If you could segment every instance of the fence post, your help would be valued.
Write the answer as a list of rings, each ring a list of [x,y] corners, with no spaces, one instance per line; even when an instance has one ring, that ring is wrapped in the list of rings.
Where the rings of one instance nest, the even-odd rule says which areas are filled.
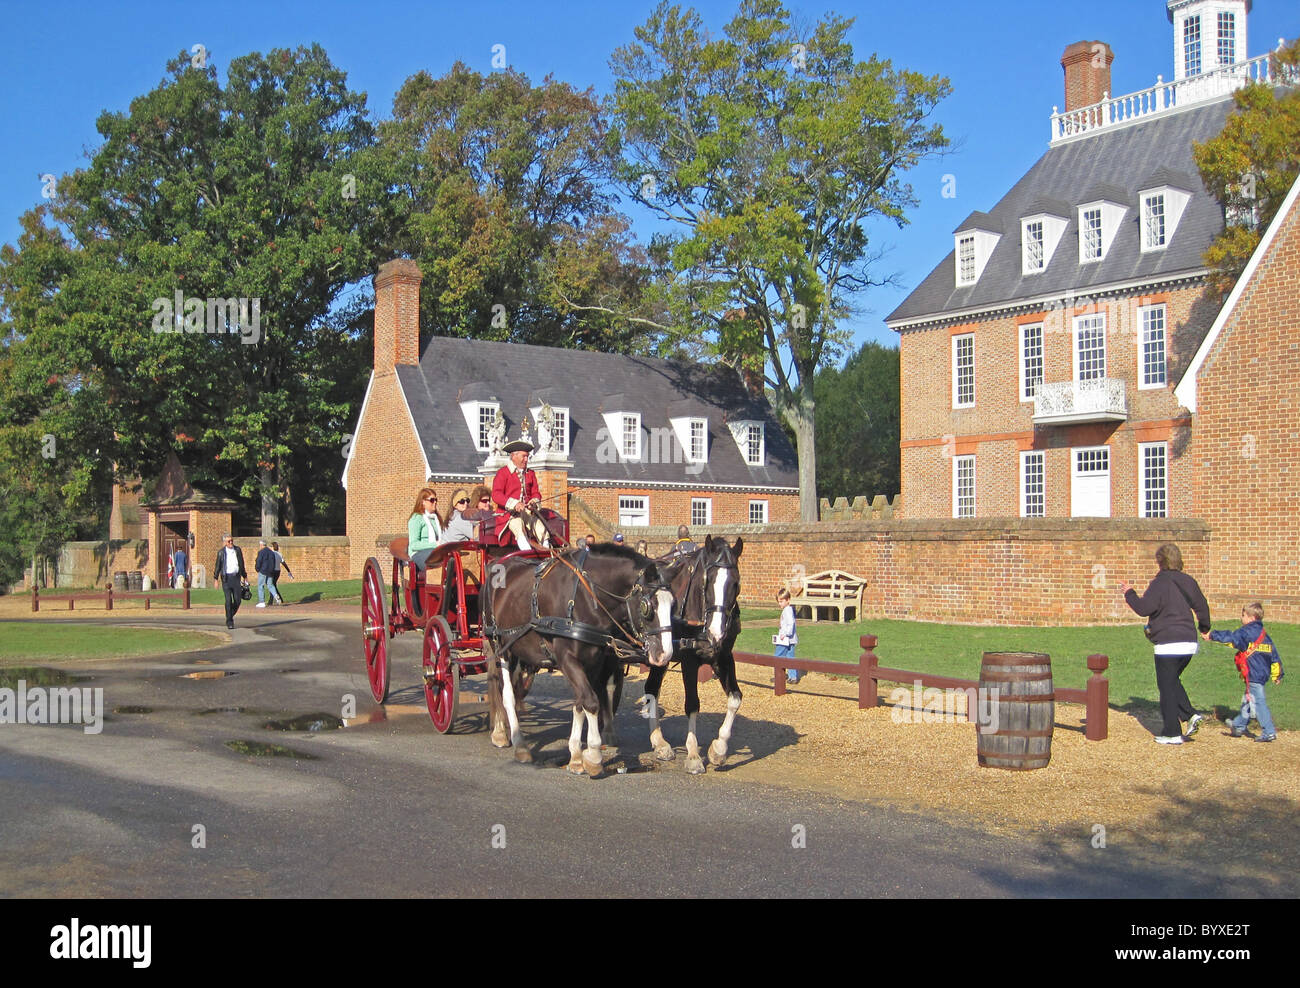
[[[151,600],[151,596],[147,595],[144,598],[144,608],[146,611],[150,610]]]
[[[773,685],[775,697],[785,695],[786,691],[786,670],[778,664],[780,660],[779,657],[773,665],[773,674],[774,678]]]
[[[182,597],[183,601],[181,609],[186,610],[190,609],[190,592],[188,584],[187,582],[183,588],[183,593]]]
[[[32,591],[32,603],[31,608],[34,613],[39,611],[39,595],[38,588],[33,582]]]
[[[111,611],[113,608],[113,589],[111,581],[106,585],[105,598],[105,604],[106,610]]]
[[[878,682],[875,671],[878,667],[878,658],[874,653],[874,649],[878,643],[878,636],[867,634],[860,636],[860,645],[864,650],[859,659],[858,681],[859,685],[859,709],[873,708],[878,705]]]
[[[1085,738],[1090,741],[1105,740],[1108,736],[1108,679],[1101,674],[1108,668],[1109,658],[1103,654],[1088,655],[1087,666],[1092,673],[1086,684],[1086,723]]]
[[[69,595],[68,599],[68,610],[74,610],[74,603],[75,597]]]

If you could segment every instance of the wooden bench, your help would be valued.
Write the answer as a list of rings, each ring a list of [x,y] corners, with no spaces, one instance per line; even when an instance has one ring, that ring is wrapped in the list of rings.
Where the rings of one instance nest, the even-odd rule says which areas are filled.
[[[792,593],[791,602],[798,614],[801,608],[808,608],[810,619],[814,622],[818,621],[818,608],[837,609],[841,624],[847,620],[846,613],[850,608],[855,609],[855,620],[862,620],[862,600],[867,580],[843,571],[832,569],[803,577],[802,588],[796,593]]]

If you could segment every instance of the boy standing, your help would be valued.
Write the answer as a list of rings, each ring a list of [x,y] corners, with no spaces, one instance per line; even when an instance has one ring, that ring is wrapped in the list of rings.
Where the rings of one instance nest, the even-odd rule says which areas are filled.
[[[778,590],[776,600],[781,609],[778,632],[774,637],[775,655],[779,658],[794,658],[794,647],[797,643],[795,615],[788,590],[783,587]],[[786,669],[787,684],[797,684],[802,676],[800,671],[793,669]]]
[[[1242,627],[1230,632],[1209,631],[1204,636],[1206,640],[1232,645],[1237,649],[1236,664],[1246,683],[1240,714],[1228,724],[1232,737],[1242,737],[1253,715],[1258,720],[1261,734],[1254,740],[1258,742],[1270,742],[1276,739],[1275,727],[1265,696],[1265,684],[1270,681],[1276,685],[1284,675],[1279,654],[1275,645],[1264,629],[1262,604],[1256,602],[1245,605],[1242,610]]]

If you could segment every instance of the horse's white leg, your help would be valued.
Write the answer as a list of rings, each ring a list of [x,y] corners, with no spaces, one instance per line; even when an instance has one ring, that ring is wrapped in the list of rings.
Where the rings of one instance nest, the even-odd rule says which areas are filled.
[[[660,714],[657,699],[652,695],[646,695],[647,715],[652,727],[650,738],[655,756],[660,761],[672,761],[675,757],[675,752],[672,746],[667,743],[663,736],[659,720]]]
[[[530,762],[532,757],[525,747],[516,710],[514,690],[507,660],[501,659],[498,664],[502,674],[502,681],[503,703],[509,725],[511,744],[515,747],[515,759],[522,762]]]
[[[572,723],[569,745],[570,758],[567,768],[571,773],[580,774],[584,771],[581,746],[582,727],[584,723],[583,711],[576,701],[573,706]]]
[[[734,721],[742,700],[741,694],[733,693],[728,696],[727,712],[717,738],[709,747],[709,761],[716,766],[724,765],[728,751],[728,747]]]
[[[686,771],[690,774],[700,774],[706,771],[701,757],[696,734],[696,713],[690,713],[688,721],[688,730],[686,742],[687,757],[685,765]]]
[[[599,720],[597,712],[586,712],[587,727],[587,746],[582,755],[583,766],[589,776],[598,778],[603,772],[603,760],[601,750],[601,738],[599,728]],[[575,704],[575,721],[577,708]]]

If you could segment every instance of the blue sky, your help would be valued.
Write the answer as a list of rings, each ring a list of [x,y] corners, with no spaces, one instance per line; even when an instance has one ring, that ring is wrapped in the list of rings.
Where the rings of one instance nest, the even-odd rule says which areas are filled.
[[[485,73],[492,70],[493,45],[503,45],[509,63],[536,81],[549,74],[579,87],[610,90],[609,56],[651,12],[653,0],[489,0],[370,5],[330,0],[241,2],[31,3],[0,0],[5,30],[0,36],[0,242],[16,242],[20,214],[41,201],[41,174],[75,170],[98,144],[94,121],[102,110],[126,111],[131,99],[158,85],[167,60],[202,43],[221,71],[231,58],[253,51],[319,42],[380,119],[389,116],[393,94],[407,77],[422,69],[439,76],[458,58]],[[898,274],[899,288],[876,288],[857,300],[862,312],[851,321],[855,345],[867,339],[896,341],[881,321],[952,247],[951,231],[974,209],[988,210],[1046,148],[1051,107],[1063,104],[1062,50],[1076,40],[1104,40],[1116,53],[1111,75],[1116,94],[1136,91],[1173,74],[1173,42],[1163,0],[1098,0],[1060,4],[1052,0],[1005,0],[1001,3],[972,3],[967,0],[785,0],[798,19],[811,24],[829,10],[857,19],[850,38],[860,59],[874,52],[894,65],[950,78],[954,90],[935,115],[956,146],[950,155],[917,168],[909,177],[921,201],[906,228],[873,227],[873,242],[891,248],[879,270]],[[1300,32],[1300,6],[1293,0],[1255,0],[1249,22],[1248,56],[1258,55]],[[694,2],[710,27],[718,31],[735,10],[735,0]],[[956,196],[943,198],[944,175],[954,176]]]

